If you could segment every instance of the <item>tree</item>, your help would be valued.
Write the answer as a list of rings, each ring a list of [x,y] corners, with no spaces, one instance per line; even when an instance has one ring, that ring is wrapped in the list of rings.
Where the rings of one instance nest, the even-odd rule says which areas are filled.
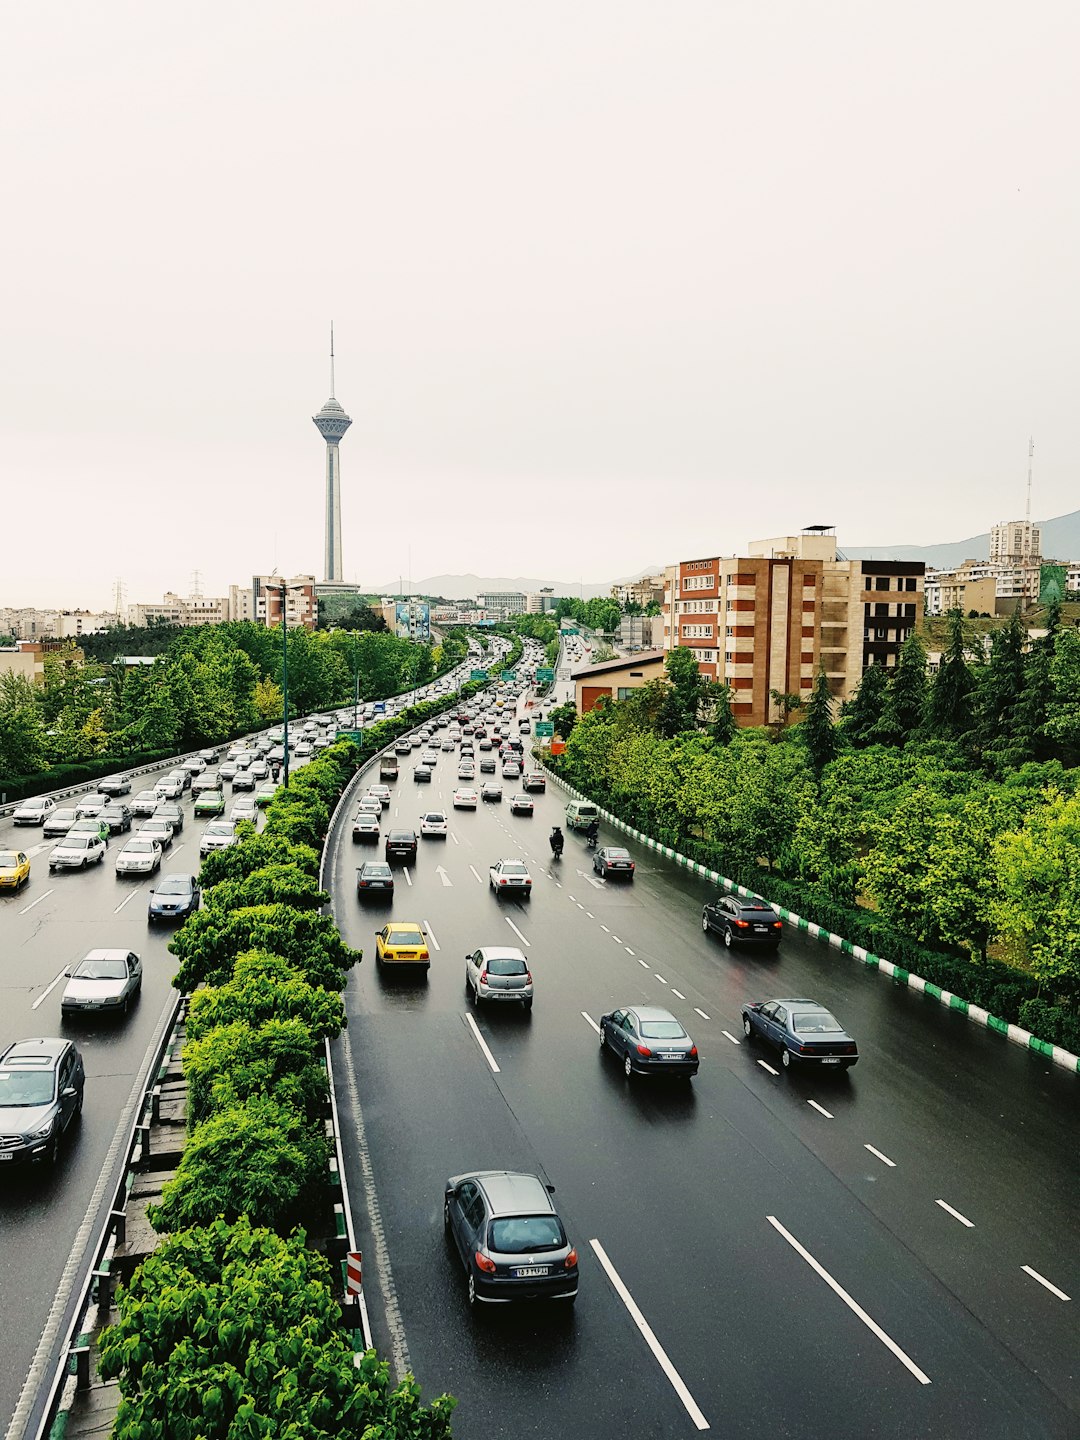
[[[316,1056],[315,1037],[301,1019],[273,1016],[256,1026],[245,1016],[230,1024],[215,1027],[196,1040],[187,1039],[183,1052],[184,1075],[187,1083],[187,1122],[191,1132],[214,1113],[247,1103],[257,1096],[272,1096],[275,1104],[292,1107],[310,1122],[317,1120],[328,1099],[327,1071]]]
[[[283,693],[281,687],[269,677],[260,679],[256,684],[253,699],[253,703],[261,721],[266,722],[283,718]]]
[[[569,738],[578,720],[576,706],[572,702],[553,708],[549,713],[548,718],[553,725],[553,733],[565,740]]]
[[[826,765],[836,756],[837,738],[833,718],[833,703],[825,667],[821,665],[798,733],[805,746],[814,774],[819,780]]]
[[[46,768],[46,737],[33,684],[27,677],[4,671],[0,676],[0,781],[37,773]]]
[[[284,836],[267,835],[265,831],[247,837],[242,845],[236,845],[213,851],[203,859],[199,880],[204,890],[227,880],[238,880],[266,866],[285,864],[297,867],[314,880],[319,876],[320,858],[318,850],[312,847],[292,843]]]
[[[346,946],[331,916],[309,911],[297,911],[286,905],[271,904],[233,910],[223,914],[210,907],[194,913],[180,928],[167,948],[182,961],[173,983],[176,988],[188,993],[201,984],[221,985],[232,977],[236,957],[256,948],[287,958],[310,984],[337,991],[344,989],[347,969],[360,962],[363,952]]]
[[[1053,661],[1056,640],[1060,627],[1060,604],[1054,600],[1047,608],[1045,634],[1034,641],[1027,656],[1024,670],[1023,687],[1014,712],[1015,746],[1012,758],[1014,763],[1022,765],[1025,760],[1046,761],[1057,755],[1057,747],[1046,729],[1048,709],[1054,696]]]
[[[889,676],[884,666],[871,664],[866,669],[852,699],[844,704],[842,711],[842,727],[845,738],[854,746],[860,748],[874,743],[873,737],[883,716]]]
[[[712,700],[712,713],[708,728],[710,736],[715,743],[726,746],[734,739],[738,728],[732,706],[733,692],[729,686],[717,684]]]
[[[190,1041],[198,1040],[214,1029],[241,1021],[255,1027],[274,1019],[300,1019],[315,1039],[334,1038],[345,1025],[344,1005],[340,995],[308,984],[283,957],[252,950],[236,958],[232,979],[222,986],[200,988],[191,996],[185,1026],[186,1038]]]
[[[941,798],[926,787],[921,786],[902,798],[893,810],[889,824],[881,830],[863,862],[866,889],[886,922],[917,939],[933,942],[939,935],[930,895],[931,844],[935,836],[938,816],[943,804]]]
[[[934,735],[957,735],[966,730],[970,725],[969,700],[975,682],[967,662],[968,644],[964,629],[962,612],[957,608],[949,612],[949,639],[941,664],[930,689],[927,713],[928,726]]]
[[[1080,754],[1080,632],[1072,628],[1059,630],[1055,640],[1050,667],[1050,689],[1046,710],[1045,731],[1058,747],[1060,753],[1067,763]]]
[[[666,653],[664,669],[669,686],[663,713],[660,718],[660,734],[670,738],[682,732],[696,730],[707,698],[707,681],[700,672],[696,655],[690,647],[676,646]]]
[[[796,692],[784,692],[777,689],[770,689],[769,693],[771,701],[777,712],[775,720],[769,720],[779,731],[787,726],[794,711],[802,707],[804,702],[802,696]]]
[[[873,733],[873,738],[883,743],[904,745],[921,731],[925,715],[928,683],[925,645],[920,635],[913,629],[901,648],[899,659],[889,683],[881,719]]]
[[[974,722],[972,728],[972,740],[979,754],[1006,766],[1013,751],[1016,733],[1016,708],[1022,693],[1025,681],[1027,633],[1017,608],[1006,623],[992,638],[989,661],[980,672],[973,699]]]
[[[1046,804],[1028,813],[1019,828],[1000,835],[994,848],[998,893],[991,906],[994,924],[1017,958],[1034,976],[1076,996],[1080,987],[1080,794],[1066,797],[1052,791]]]
[[[240,878],[223,881],[206,892],[206,903],[222,912],[234,909],[259,905],[282,904],[301,910],[316,910],[330,903],[329,895],[319,889],[318,882],[297,865],[288,863],[275,863],[257,869]]]

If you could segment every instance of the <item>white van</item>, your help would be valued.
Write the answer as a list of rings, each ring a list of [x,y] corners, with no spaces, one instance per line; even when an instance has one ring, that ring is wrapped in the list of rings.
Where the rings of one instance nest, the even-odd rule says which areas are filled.
[[[570,800],[565,807],[566,826],[567,830],[585,830],[594,819],[599,820],[599,809],[594,803],[586,801]]]

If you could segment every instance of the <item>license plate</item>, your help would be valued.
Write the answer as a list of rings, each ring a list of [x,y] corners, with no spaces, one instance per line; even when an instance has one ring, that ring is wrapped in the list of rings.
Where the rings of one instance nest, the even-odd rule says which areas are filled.
[[[755,925],[754,928],[755,932],[767,933],[769,927],[765,925]]]
[[[0,1152],[0,1162],[14,1160],[13,1152]]]
[[[531,1267],[520,1267],[514,1270],[515,1277],[521,1278],[545,1276],[549,1273],[549,1267],[545,1266],[535,1266]]]
[[[685,1058],[683,1054],[678,1052],[664,1052],[659,1054],[659,1058],[665,1060],[680,1060]]]
[[[821,1057],[821,1064],[839,1064],[840,1062],[839,1057]]]

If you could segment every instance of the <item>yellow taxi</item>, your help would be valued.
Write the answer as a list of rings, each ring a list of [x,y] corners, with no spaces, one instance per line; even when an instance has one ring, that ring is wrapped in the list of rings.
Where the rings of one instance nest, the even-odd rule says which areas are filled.
[[[376,932],[376,967],[411,968],[428,970],[430,966],[430,955],[423,927],[420,922],[391,922]]]
[[[0,851],[0,889],[10,889],[17,892],[30,878],[30,860],[25,853],[17,851]]]

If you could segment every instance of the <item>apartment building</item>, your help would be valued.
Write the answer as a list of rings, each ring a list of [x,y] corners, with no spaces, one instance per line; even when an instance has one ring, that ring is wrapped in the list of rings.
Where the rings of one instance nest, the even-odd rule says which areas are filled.
[[[1041,558],[1041,528],[1027,520],[998,523],[990,528],[989,557],[992,564],[1007,567],[1029,564],[1033,562],[1037,565]]]
[[[527,595],[523,592],[485,592],[477,595],[476,602],[479,608],[489,612],[501,612],[500,619],[512,614],[527,613]]]
[[[634,603],[645,609],[651,604],[662,604],[665,588],[666,574],[644,576],[636,581],[615,584],[611,588],[611,596],[624,606],[629,603]]]
[[[275,627],[281,623],[283,612],[288,628],[301,625],[310,630],[315,628],[317,621],[317,598],[315,592],[315,579],[313,575],[302,575],[289,578],[273,575],[253,575],[251,589],[251,619],[258,624]]]
[[[231,618],[229,597],[207,597],[200,594],[193,594],[185,597],[173,592],[166,592],[160,602],[140,602],[129,604],[126,610],[126,623],[131,626],[144,626],[157,622],[186,626],[221,623]]]

